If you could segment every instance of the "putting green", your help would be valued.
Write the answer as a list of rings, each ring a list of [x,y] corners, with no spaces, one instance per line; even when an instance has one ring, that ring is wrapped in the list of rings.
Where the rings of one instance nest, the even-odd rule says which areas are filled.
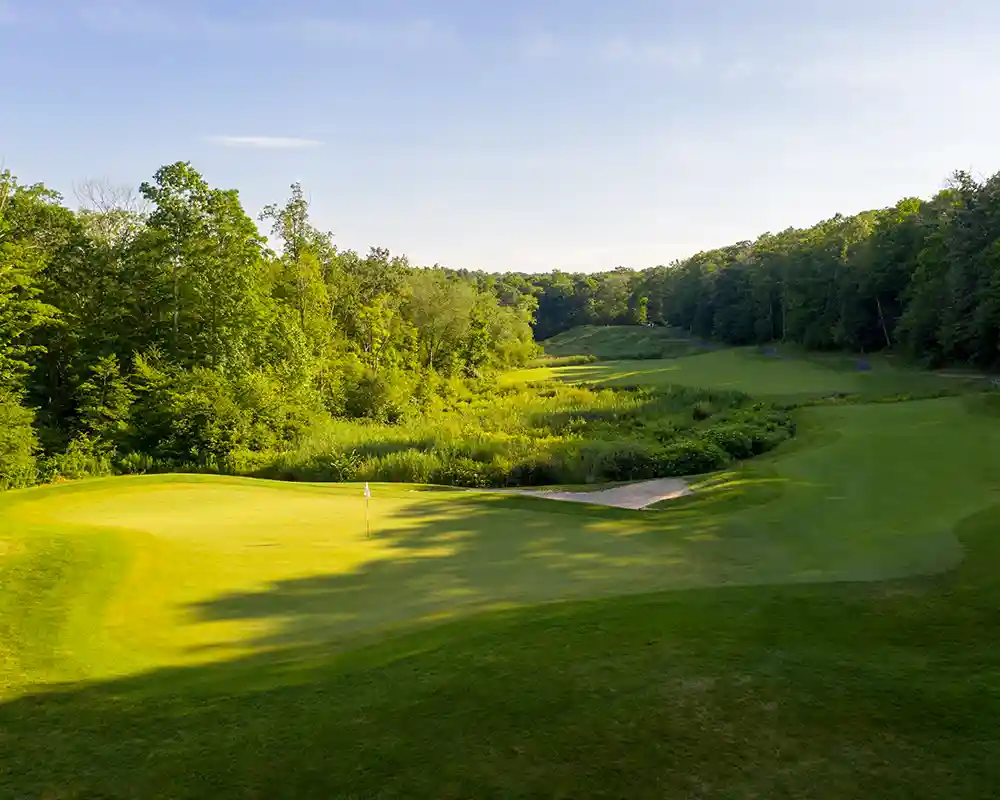
[[[875,579],[949,569],[962,555],[951,529],[958,521],[1000,500],[1000,430],[992,418],[973,412],[976,398],[952,398],[907,403],[815,408],[802,412],[800,437],[772,456],[702,484],[698,495],[643,512],[603,509],[543,499],[373,484],[372,537],[366,538],[364,502],[360,486],[301,485],[203,476],[117,478],[7,493],[0,504],[0,695],[51,682],[125,674],[162,665],[218,661],[264,648],[316,643],[338,647],[358,644],[393,627],[437,620],[478,610],[567,598],[703,586]]]

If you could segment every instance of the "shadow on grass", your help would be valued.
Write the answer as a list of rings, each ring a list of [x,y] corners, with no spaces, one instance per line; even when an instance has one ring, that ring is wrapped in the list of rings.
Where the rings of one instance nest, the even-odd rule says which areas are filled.
[[[158,670],[138,677],[21,698],[0,706],[0,797],[71,798],[628,797],[701,796],[976,798],[992,796],[1000,776],[1000,737],[994,724],[1000,705],[996,672],[1000,657],[1000,596],[993,566],[1000,555],[1000,505],[967,519],[958,532],[973,554],[958,571],[947,575],[878,584],[719,589],[581,602],[487,614],[342,654],[301,643],[257,656],[192,668]],[[272,598],[279,608],[291,595],[328,590],[326,585],[277,586]],[[204,613],[270,613],[268,609],[235,605],[232,597]]]
[[[749,548],[742,564],[733,554],[734,543],[720,538],[723,512],[774,499],[774,488],[757,481],[748,500],[731,497],[720,507],[721,493],[681,509],[646,512],[572,504],[542,498],[492,495],[487,492],[450,492],[440,499],[420,502],[397,513],[393,526],[374,529],[371,537],[390,551],[387,558],[367,562],[355,571],[279,581],[259,591],[227,594],[190,608],[193,618],[202,622],[242,620],[268,621],[270,632],[250,643],[256,647],[354,644],[360,636],[401,626],[410,627],[475,612],[570,598],[639,592],[673,583],[680,587],[711,583],[719,570],[731,576],[756,568]]]

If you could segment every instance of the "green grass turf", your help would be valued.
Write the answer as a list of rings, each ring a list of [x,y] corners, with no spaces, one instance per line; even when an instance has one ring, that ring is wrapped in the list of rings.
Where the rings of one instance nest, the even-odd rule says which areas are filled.
[[[601,360],[637,358],[671,358],[699,352],[703,349],[698,341],[685,332],[673,328],[636,326],[578,326],[541,342],[547,356],[561,357],[580,355],[592,355]]]
[[[947,377],[898,365],[892,359],[876,356],[867,358],[871,370],[861,371],[856,368],[858,359],[843,356],[777,357],[763,354],[756,348],[728,348],[686,357],[655,360],[626,360],[560,367],[542,367],[511,372],[505,379],[511,382],[556,379],[574,383],[593,383],[610,386],[681,386],[743,391],[766,399],[799,400],[839,393],[873,397],[897,394],[924,395],[937,392],[953,392],[982,389],[981,380]]]
[[[112,479],[0,495],[0,667],[6,699],[0,707],[0,797],[797,797],[988,797],[1000,783],[1000,616],[1000,584],[991,568],[1000,550],[1000,429],[978,396],[893,404],[809,408],[801,412],[801,435],[767,459],[705,482],[701,494],[653,512],[629,512],[478,493],[374,486],[372,539],[366,539],[360,487],[306,486],[188,476]],[[928,578],[961,562],[958,532],[971,555],[957,571]],[[490,612],[430,628],[421,625],[474,611]],[[529,608],[540,601],[591,596],[604,598]],[[607,595],[689,588],[640,598]]]

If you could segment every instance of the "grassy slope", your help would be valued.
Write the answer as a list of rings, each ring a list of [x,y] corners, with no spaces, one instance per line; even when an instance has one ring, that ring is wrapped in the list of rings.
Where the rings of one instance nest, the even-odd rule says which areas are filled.
[[[901,393],[923,394],[939,391],[955,391],[969,387],[982,389],[974,379],[950,378],[897,366],[891,360],[880,357],[867,357],[871,370],[861,371],[856,368],[856,360],[843,357],[781,358],[762,354],[755,348],[730,348],[686,357],[655,360],[620,361],[554,368],[543,367],[518,371],[506,377],[508,381],[540,381],[554,378],[570,382],[597,383],[613,386],[646,385],[661,386],[678,385],[743,391],[767,399],[799,400],[838,392],[874,396]]]
[[[663,327],[625,326],[579,326],[542,342],[545,355],[559,357],[579,355],[592,355],[602,360],[636,358],[670,358],[699,352],[703,349],[698,342],[689,335],[676,329]]]
[[[0,797],[233,797],[428,796],[783,796],[984,797],[999,778],[1000,741],[992,722],[1000,706],[995,608],[1000,592],[983,560],[995,557],[1000,439],[994,420],[972,412],[974,397],[901,404],[807,409],[798,440],[769,459],[717,480],[699,496],[653,513],[605,511],[535,499],[376,486],[373,540],[365,540],[359,487],[296,486],[213,478],[118,478],[0,496],[0,648],[8,701],[0,710]],[[364,643],[385,626],[441,619],[458,612],[584,595],[725,584],[874,579],[944,569],[958,562],[957,527],[979,551],[959,573],[893,584],[734,588],[514,611],[429,630],[336,657],[339,646]],[[17,698],[43,682],[120,676],[140,670],[149,673],[67,693]]]

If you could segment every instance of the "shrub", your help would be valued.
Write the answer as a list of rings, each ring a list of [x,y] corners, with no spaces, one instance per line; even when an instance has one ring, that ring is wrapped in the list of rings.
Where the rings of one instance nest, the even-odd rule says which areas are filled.
[[[658,455],[658,477],[671,477],[704,473],[723,468],[730,462],[726,452],[716,444],[700,440],[684,439],[673,443],[662,448]]]
[[[766,433],[765,429],[756,427],[745,423],[729,423],[711,427],[700,434],[701,439],[722,449],[730,456],[737,459],[746,459],[755,454],[755,443],[762,434]]]
[[[22,405],[19,396],[14,393],[0,389],[0,489],[17,488],[31,485],[37,481],[37,467],[35,455],[38,449],[38,442],[32,426],[33,413]]]
[[[248,452],[266,452],[286,448],[313,424],[319,413],[318,398],[295,389],[281,389],[273,376],[259,372],[230,377],[215,370],[200,368],[188,370],[173,368],[162,369],[139,358],[134,383],[136,399],[132,406],[128,435],[123,437],[126,450],[150,456],[155,462],[241,472],[260,460],[247,457]]]
[[[114,473],[112,452],[109,446],[97,439],[82,434],[72,440],[64,452],[55,454],[43,460],[40,465],[40,475],[43,481],[51,481],[60,478],[73,480],[88,477],[106,476]]]
[[[550,382],[533,387],[522,385],[495,390],[491,386],[426,372],[427,380],[436,387],[423,414],[410,413],[405,427],[382,420],[331,420],[296,438],[293,450],[278,439],[274,456],[253,474],[292,480],[350,481],[365,480],[429,483],[474,487],[525,486],[629,480],[700,473],[724,467],[731,458],[746,458],[770,449],[795,432],[789,416],[738,393],[700,390],[680,387],[662,393],[648,388],[618,389],[567,386]],[[200,469],[250,470],[257,462],[239,442],[224,457],[200,461]],[[243,442],[252,441],[253,416]],[[700,424],[693,419],[698,408],[706,418]],[[166,456],[157,457],[154,468],[161,468]],[[251,405],[239,396],[236,407]],[[401,397],[407,389],[392,389]]]
[[[641,442],[621,441],[603,449],[596,472],[596,478],[607,481],[617,481],[638,480],[656,477],[658,468],[658,448],[653,445]]]
[[[398,482],[421,483],[433,483],[432,477],[441,466],[442,462],[438,454],[413,450],[403,450],[368,459],[359,469],[358,479]]]
[[[395,424],[401,420],[406,410],[405,391],[401,391],[406,383],[399,374],[394,376],[375,372],[368,370],[357,381],[345,391],[345,411],[349,417],[364,418]]]
[[[560,473],[556,465],[544,457],[521,461],[514,465],[508,473],[508,483],[512,486],[540,486],[562,482]]]
[[[695,403],[692,408],[692,416],[694,420],[701,421],[707,419],[713,415],[714,409],[710,402],[702,400]]]
[[[463,457],[458,457],[448,461],[431,475],[431,482],[439,484],[479,488],[484,488],[492,486],[502,486],[506,476],[491,464]]]
[[[314,456],[302,469],[303,474],[308,476],[308,480],[328,482],[344,482],[356,480],[361,463],[360,459],[355,451],[345,452],[335,452]]]

